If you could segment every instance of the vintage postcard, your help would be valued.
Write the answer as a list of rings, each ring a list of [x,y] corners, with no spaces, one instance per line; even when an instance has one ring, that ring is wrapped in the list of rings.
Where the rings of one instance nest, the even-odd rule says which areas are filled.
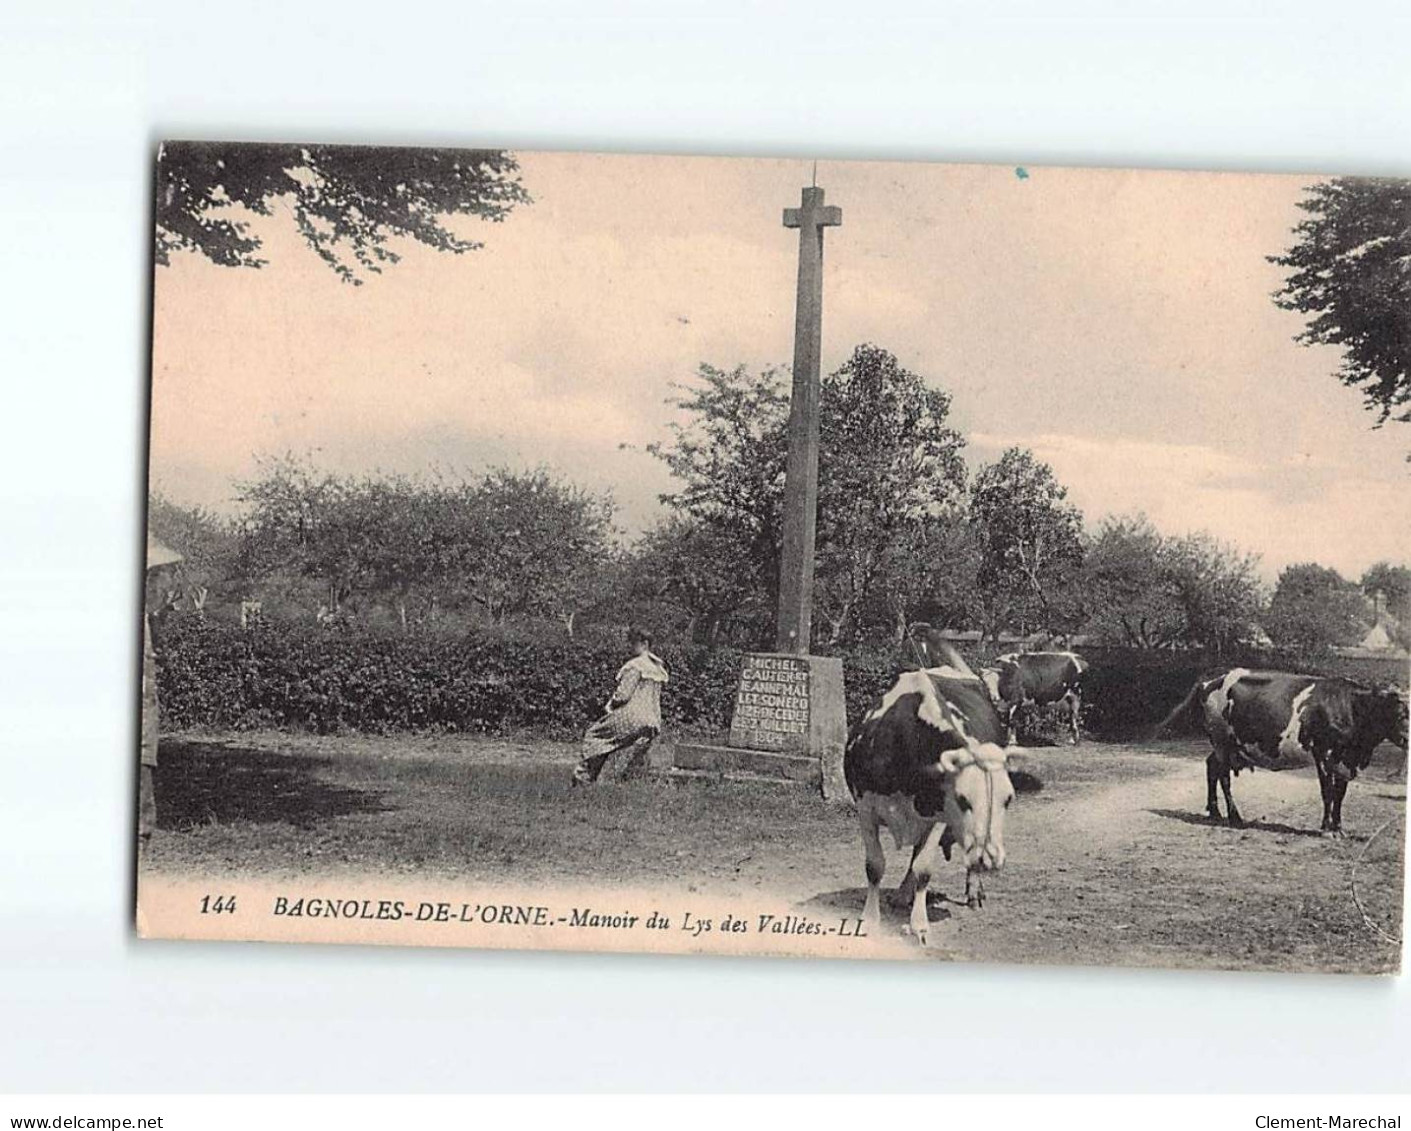
[[[152,387],[140,751],[135,752],[139,935],[160,938],[1374,973],[1399,971],[1402,950],[1411,558],[1406,424],[1411,417],[1411,182],[1380,178],[169,141],[156,156]]]

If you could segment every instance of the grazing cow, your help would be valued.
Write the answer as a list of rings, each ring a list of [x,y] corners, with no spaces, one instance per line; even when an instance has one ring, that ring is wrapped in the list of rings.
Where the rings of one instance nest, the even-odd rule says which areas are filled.
[[[844,758],[845,779],[857,806],[868,888],[863,919],[874,927],[880,924],[880,887],[887,864],[879,833],[885,824],[897,848],[913,847],[911,867],[901,890],[913,882],[910,928],[923,947],[928,941],[927,889],[939,866],[940,851],[950,860],[953,845],[960,844],[967,870],[966,895],[972,906],[983,903],[983,887],[977,874],[1001,868],[1004,861],[1003,829],[1005,812],[1015,793],[1008,772],[1004,726],[982,683],[949,645],[935,637],[929,643],[929,659],[939,653],[946,665],[903,673],[850,735]],[[971,899],[972,875],[977,889]]]
[[[1014,742],[1014,720],[1018,709],[1028,701],[1042,705],[1061,701],[1067,706],[1073,745],[1081,743],[1080,718],[1083,676],[1089,666],[1083,658],[1073,652],[1037,652],[1033,653],[1013,653],[997,657],[981,674],[1005,721],[1011,742]]]
[[[1400,690],[1376,688],[1342,677],[1322,677],[1236,668],[1214,678],[1198,682],[1159,728],[1158,733],[1198,709],[1213,749],[1207,760],[1207,812],[1212,819],[1220,820],[1216,792],[1217,782],[1223,791],[1229,825],[1238,827],[1244,824],[1231,796],[1230,775],[1248,768],[1286,769],[1312,760],[1317,768],[1323,802],[1322,831],[1341,836],[1341,807],[1348,783],[1369,765],[1374,748],[1386,739],[1403,748],[1407,746],[1407,702]]]

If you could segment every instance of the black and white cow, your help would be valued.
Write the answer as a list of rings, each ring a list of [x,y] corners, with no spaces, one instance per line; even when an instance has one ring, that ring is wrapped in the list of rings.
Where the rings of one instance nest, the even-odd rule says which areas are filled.
[[[1067,708],[1073,745],[1081,742],[1080,723],[1083,677],[1089,665],[1082,657],[1072,652],[1009,653],[998,657],[980,673],[1005,719],[1011,743],[1014,739],[1014,720],[1016,712],[1028,701],[1041,705],[1062,701]]]
[[[1005,813],[1016,792],[1009,777],[1004,724],[983,683],[947,643],[932,640],[929,661],[939,652],[946,664],[903,673],[851,733],[844,757],[844,775],[857,807],[868,887],[863,919],[875,928],[880,923],[880,888],[887,864],[879,833],[885,825],[897,848],[912,847],[912,862],[901,892],[913,882],[910,928],[923,947],[928,941],[927,890],[939,867],[941,852],[949,861],[954,844],[960,846],[966,867],[966,895],[973,906],[984,902],[979,874],[1001,868],[1005,859],[1003,836]]]
[[[1207,759],[1207,814],[1218,821],[1217,783],[1223,791],[1229,825],[1240,826],[1243,822],[1231,796],[1230,775],[1248,768],[1285,769],[1315,763],[1323,800],[1322,831],[1341,835],[1341,807],[1348,783],[1369,765],[1374,750],[1384,739],[1406,749],[1408,708],[1405,696],[1395,688],[1376,688],[1346,678],[1313,676],[1236,668],[1210,679],[1199,681],[1163,723],[1158,734],[1182,717],[1197,713],[1214,748]]]

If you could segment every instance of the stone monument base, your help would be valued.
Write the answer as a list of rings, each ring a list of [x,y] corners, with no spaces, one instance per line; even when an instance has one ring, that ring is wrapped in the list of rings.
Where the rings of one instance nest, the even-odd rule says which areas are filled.
[[[845,799],[848,795],[841,766],[847,734],[842,663],[839,658],[765,653],[745,656],[727,745],[664,742],[652,763],[655,770],[713,774],[750,780],[766,779],[803,784],[820,789],[826,799]]]
[[[696,743],[674,744],[670,769],[751,779],[764,778],[809,785],[821,789],[821,761],[814,757]]]

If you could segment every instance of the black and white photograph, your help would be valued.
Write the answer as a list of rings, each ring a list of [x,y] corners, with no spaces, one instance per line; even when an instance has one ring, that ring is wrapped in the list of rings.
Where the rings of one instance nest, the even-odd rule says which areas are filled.
[[[900,0],[888,5],[701,0],[130,2],[15,0],[0,7],[0,365],[5,391],[0,468],[0,1128],[103,1131],[467,1127],[475,1131],[874,1131],[1402,1131],[1411,1115],[1411,980],[1406,973],[1407,770],[1411,691],[1411,6],[1396,0]]]
[[[1383,177],[754,157],[742,158],[173,139],[153,153],[151,393],[139,750],[134,751],[137,933],[153,938],[1357,974],[1396,974],[1402,951],[1411,567],[1404,421],[1411,417],[1411,181]]]

